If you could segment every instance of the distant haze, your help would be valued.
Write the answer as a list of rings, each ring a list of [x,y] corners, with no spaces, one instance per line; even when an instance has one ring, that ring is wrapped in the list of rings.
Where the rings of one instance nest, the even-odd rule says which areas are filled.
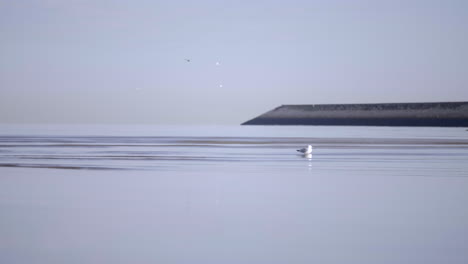
[[[269,1],[237,1],[73,0],[21,0],[17,1],[0,1],[0,123],[139,123],[162,124],[239,124],[282,104],[365,103],[443,101],[468,101],[468,1],[462,1]]]

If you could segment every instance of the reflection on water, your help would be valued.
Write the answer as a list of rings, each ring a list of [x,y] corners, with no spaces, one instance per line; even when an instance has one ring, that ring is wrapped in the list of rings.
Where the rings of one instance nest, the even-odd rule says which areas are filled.
[[[311,171],[312,171],[312,154],[304,154],[302,157],[307,160],[308,160],[308,170]]]
[[[312,154],[303,154],[302,157],[308,159],[308,160],[312,160]]]

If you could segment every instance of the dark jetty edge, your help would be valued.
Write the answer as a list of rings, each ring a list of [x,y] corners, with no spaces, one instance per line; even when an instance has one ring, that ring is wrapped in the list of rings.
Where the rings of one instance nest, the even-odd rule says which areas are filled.
[[[242,123],[242,125],[328,125],[351,126],[423,126],[446,127],[468,127],[468,102],[430,102],[426,103],[388,103],[366,104],[329,104],[307,105],[283,105],[261,115],[255,118]]]

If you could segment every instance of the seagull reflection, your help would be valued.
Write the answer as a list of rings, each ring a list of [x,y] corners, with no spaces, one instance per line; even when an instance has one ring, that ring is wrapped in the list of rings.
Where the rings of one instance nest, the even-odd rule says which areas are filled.
[[[302,157],[308,160],[308,168],[309,172],[312,171],[312,154],[303,154]]]

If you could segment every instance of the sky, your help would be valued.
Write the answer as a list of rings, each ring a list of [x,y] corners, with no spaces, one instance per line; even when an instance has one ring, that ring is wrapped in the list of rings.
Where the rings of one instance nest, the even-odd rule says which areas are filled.
[[[273,0],[265,1],[252,0],[224,1],[202,0],[197,1],[121,0],[0,0],[0,123],[74,123],[211,124],[238,124],[283,104],[372,103],[393,102],[468,101],[468,1],[400,1]]]

